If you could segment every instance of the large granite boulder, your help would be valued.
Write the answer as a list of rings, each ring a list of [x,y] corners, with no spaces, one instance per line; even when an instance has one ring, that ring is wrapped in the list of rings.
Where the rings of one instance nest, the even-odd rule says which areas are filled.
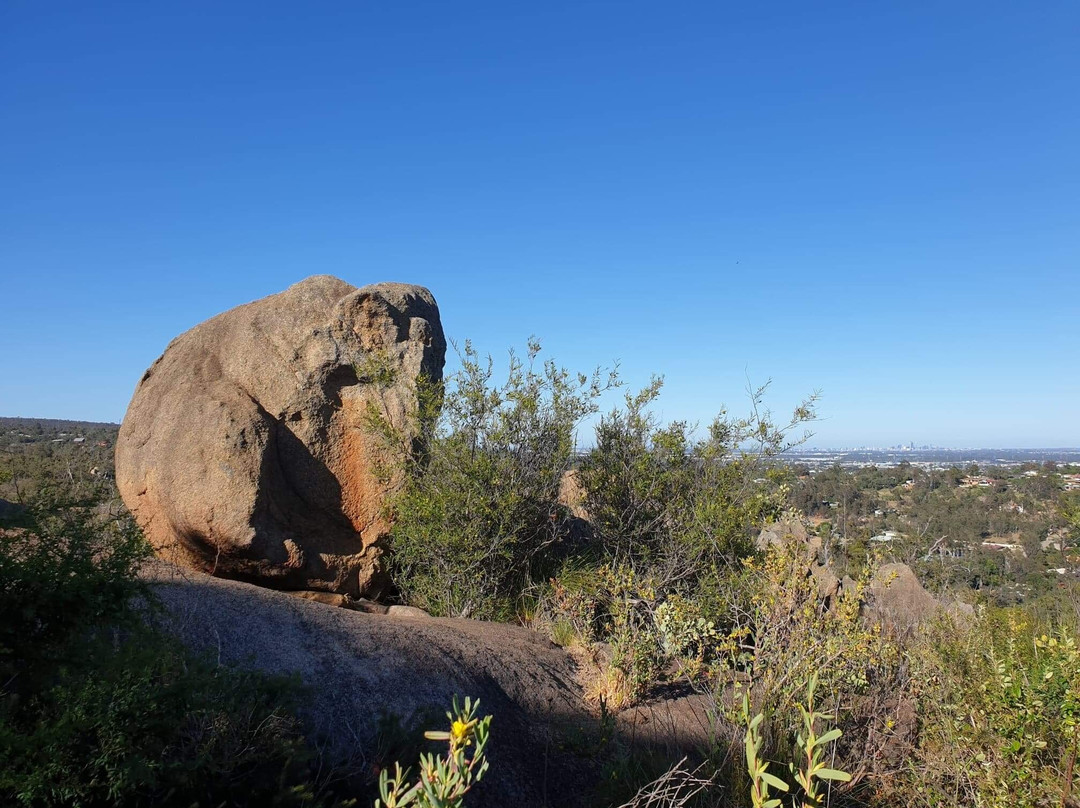
[[[277,294],[218,315],[176,338],[139,381],[116,442],[116,479],[120,493],[160,556],[202,571],[282,589],[312,589],[351,595],[379,596],[387,583],[379,562],[390,527],[383,509],[387,497],[401,486],[405,455],[415,450],[417,379],[441,380],[446,347],[436,302],[422,287],[386,283],[357,288],[331,276],[315,276]]]

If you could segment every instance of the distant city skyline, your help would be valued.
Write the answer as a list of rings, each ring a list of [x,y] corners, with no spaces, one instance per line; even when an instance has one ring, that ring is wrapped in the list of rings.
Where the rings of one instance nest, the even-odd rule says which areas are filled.
[[[746,384],[775,380],[767,403],[781,416],[814,389],[823,391],[814,445],[1063,446],[1080,446],[1080,149],[1078,3],[1053,0],[1038,7],[1002,2],[783,5],[574,3],[326,4],[171,2],[144,4],[59,2],[0,7],[0,281],[0,414],[118,421],[139,377],[173,337],[208,317],[324,272],[358,285],[390,279],[426,285],[440,303],[446,335],[497,357],[536,334],[547,357],[578,371],[618,361],[629,386],[641,388],[653,373],[666,375],[659,416],[706,424],[721,407],[744,412]]]

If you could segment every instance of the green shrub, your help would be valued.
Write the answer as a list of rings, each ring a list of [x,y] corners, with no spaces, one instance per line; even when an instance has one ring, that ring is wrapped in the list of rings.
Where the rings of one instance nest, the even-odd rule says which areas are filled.
[[[843,733],[836,727],[819,736],[817,722],[821,720],[831,720],[833,716],[817,711],[815,706],[816,676],[812,674],[806,685],[806,704],[797,705],[803,724],[796,737],[796,748],[799,759],[788,764],[789,772],[797,789],[792,805],[801,808],[824,808],[827,802],[826,794],[822,794],[820,781],[850,782],[852,776],[846,772],[829,767],[824,761],[825,748],[840,738]],[[741,717],[746,728],[744,739],[747,772],[750,778],[750,795],[752,808],[779,808],[783,801],[779,798],[769,796],[771,790],[789,792],[789,783],[767,770],[770,764],[761,757],[764,743],[761,732],[764,715],[759,713],[751,717],[749,697],[744,692],[741,707]]]
[[[511,353],[508,377],[503,384],[494,383],[492,360],[482,361],[470,344],[465,343],[461,370],[449,379],[438,420],[428,433],[421,459],[410,471],[404,490],[392,505],[394,520],[391,565],[402,598],[437,615],[511,618],[521,594],[537,572],[550,564],[553,548],[563,535],[566,511],[558,502],[559,485],[573,458],[575,430],[583,418],[596,411],[596,399],[616,381],[614,375],[573,376],[550,361],[537,366],[539,345],[531,340],[524,362]],[[420,399],[436,403],[441,396],[428,394]],[[417,413],[421,421],[431,421],[431,413]]]
[[[275,805],[307,805],[315,802],[307,767],[309,756],[295,718],[287,711],[296,692],[293,684],[220,667],[192,658],[163,636],[143,628],[116,645],[108,637],[79,647],[84,658],[55,672],[47,689],[25,694],[17,705],[0,710],[0,794],[26,806],[195,804],[207,806],[260,804]]]
[[[62,664],[79,647],[78,640],[88,632],[131,621],[135,613],[129,607],[134,598],[147,595],[145,588],[135,577],[137,566],[149,555],[149,547],[129,517],[94,525],[77,511],[33,514],[31,527],[0,533],[0,682],[16,692],[32,680],[41,667]]]
[[[787,424],[779,427],[761,406],[766,387],[751,392],[752,414],[736,420],[722,411],[710,425],[705,438],[694,439],[694,426],[678,420],[663,427],[649,409],[661,392],[662,381],[656,378],[642,392],[626,395],[625,406],[601,418],[596,430],[596,448],[583,459],[579,478],[586,492],[586,505],[605,557],[617,564],[647,565],[665,590],[674,586],[693,586],[699,578],[720,567],[731,566],[753,551],[752,531],[780,511],[787,496],[784,470],[770,468],[767,461],[808,436],[791,440],[792,431],[814,417],[815,396],[802,403]]]
[[[1072,629],[1054,630],[1032,618],[1030,611],[1018,608],[985,608],[968,629],[960,632],[952,623],[939,625],[913,657],[918,667],[920,717],[922,721],[921,741],[901,783],[912,796],[908,804],[927,806],[977,805],[1024,808],[1071,804],[1080,731],[1080,655]]]
[[[732,603],[728,633],[718,645],[720,676],[728,672],[746,675],[753,683],[755,705],[775,718],[786,711],[791,719],[781,734],[793,734],[799,722],[789,707],[796,703],[803,684],[815,677],[831,703],[839,700],[849,705],[855,697],[870,694],[885,684],[893,685],[892,676],[901,665],[899,645],[861,617],[863,594],[872,570],[864,571],[863,580],[844,590],[831,604],[822,600],[815,579],[807,573],[814,560],[809,547],[793,542],[768,548],[762,561],[747,558],[732,590],[732,597],[744,601]]]
[[[654,619],[661,647],[666,656],[675,659],[703,663],[720,641],[720,635],[714,621],[704,618],[699,603],[677,594],[668,598],[654,610]]]

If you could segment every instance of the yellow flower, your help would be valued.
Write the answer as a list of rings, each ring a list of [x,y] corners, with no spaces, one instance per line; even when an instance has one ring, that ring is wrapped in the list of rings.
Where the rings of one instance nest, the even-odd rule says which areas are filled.
[[[454,720],[451,729],[451,741],[454,746],[467,746],[470,742],[473,731],[479,720],[475,718],[467,723],[459,718]]]

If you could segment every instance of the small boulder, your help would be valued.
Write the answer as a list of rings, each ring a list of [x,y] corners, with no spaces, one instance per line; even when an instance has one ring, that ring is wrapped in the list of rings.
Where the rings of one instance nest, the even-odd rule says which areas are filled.
[[[841,590],[841,581],[831,569],[826,565],[813,565],[810,570],[810,574],[815,580],[818,591],[818,596],[823,600],[828,602],[838,595]]]
[[[308,600],[326,605],[342,608],[350,608],[350,598],[345,595],[327,592],[306,590],[291,591],[292,595]]]
[[[790,516],[785,516],[778,521],[765,526],[760,532],[756,540],[755,547],[760,551],[764,551],[773,546],[783,546],[793,542],[807,547],[810,552],[817,555],[823,547],[821,538],[815,534],[810,534],[803,522]]]
[[[407,605],[391,605],[386,612],[387,616],[398,618],[411,619],[430,619],[431,615],[421,608]]]
[[[976,612],[975,608],[972,604],[958,600],[954,600],[945,607],[945,611],[956,625],[965,627],[971,625],[975,620],[976,616]]]
[[[389,608],[387,605],[364,598],[358,598],[349,606],[355,610],[371,614],[387,615]]]

